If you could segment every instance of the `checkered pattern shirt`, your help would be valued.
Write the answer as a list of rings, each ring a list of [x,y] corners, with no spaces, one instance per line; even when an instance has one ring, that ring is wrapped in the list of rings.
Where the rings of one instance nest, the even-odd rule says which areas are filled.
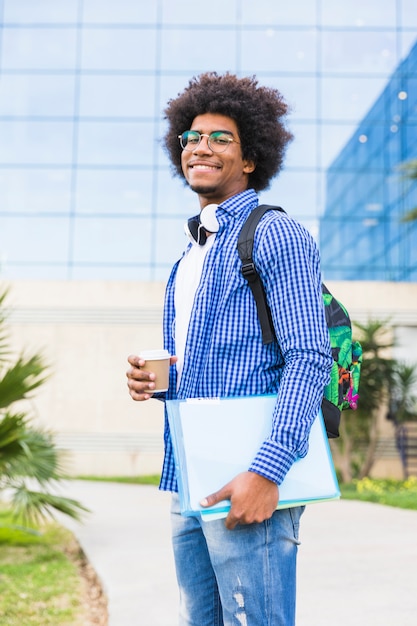
[[[324,386],[328,381],[332,361],[328,330],[326,325],[322,297],[318,250],[309,232],[300,224],[284,214],[270,211],[263,216],[256,231],[253,258],[265,288],[273,320],[277,341],[264,346],[255,302],[249,287],[240,270],[241,263],[237,251],[237,241],[240,230],[251,210],[258,205],[258,198],[254,190],[247,190],[223,202],[215,212],[220,226],[215,241],[205,260],[200,283],[195,295],[185,348],[183,369],[178,391],[175,366],[171,366],[169,391],[160,399],[208,397],[223,397],[268,394],[277,394],[271,433],[263,443],[248,470],[254,471],[279,485],[297,457],[302,457],[307,453],[310,427],[320,407]],[[164,312],[164,347],[175,355],[175,315],[174,292],[178,261],[174,266],[167,285]],[[165,414],[165,454],[160,486],[162,490],[177,491],[174,460],[168,421]]]

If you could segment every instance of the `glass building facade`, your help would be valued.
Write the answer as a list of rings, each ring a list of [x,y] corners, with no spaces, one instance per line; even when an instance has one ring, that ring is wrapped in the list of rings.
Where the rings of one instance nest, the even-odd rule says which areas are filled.
[[[404,221],[404,217],[417,205],[417,182],[406,176],[402,164],[415,161],[417,174],[417,43],[396,70],[380,95],[340,153],[330,166],[327,173],[326,209],[321,220],[320,244],[324,277],[330,279],[401,281],[417,281],[417,220],[410,222]]]
[[[182,90],[192,76],[208,70],[258,76],[260,82],[280,89],[292,107],[289,126],[295,137],[288,151],[284,170],[260,200],[281,205],[318,237],[319,225],[335,241],[342,228],[332,204],[348,176],[362,180],[363,162],[353,157],[344,163],[345,146],[386,86],[417,40],[417,13],[414,0],[213,0],[207,5],[181,0],[0,0],[0,279],[65,279],[166,280],[170,267],[184,246],[183,222],[198,211],[196,198],[172,173],[159,141],[164,131],[163,110],[168,100]],[[384,199],[376,195],[365,201],[370,205],[383,204],[382,215],[389,211]],[[396,148],[392,142],[381,150],[382,140],[374,145],[379,157]],[[371,147],[370,128],[376,133],[384,131],[370,120],[364,132]],[[380,250],[388,243],[381,229],[373,228]],[[398,197],[398,190],[387,185],[380,193]],[[372,219],[379,219],[376,209],[369,209]],[[383,101],[409,106],[393,98]],[[403,134],[403,118],[395,123]],[[351,245],[362,245],[357,236]]]

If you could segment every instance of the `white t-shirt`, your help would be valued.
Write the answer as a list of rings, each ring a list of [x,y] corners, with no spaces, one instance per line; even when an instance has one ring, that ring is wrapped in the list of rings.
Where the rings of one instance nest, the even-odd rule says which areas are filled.
[[[202,271],[206,255],[213,245],[215,240],[215,234],[211,234],[208,238],[204,246],[193,244],[181,260],[177,270],[175,286],[175,309],[176,313],[175,322],[175,350],[178,360],[176,364],[177,374],[177,390],[179,385],[183,368],[185,348],[189,323],[195,295],[201,279]]]

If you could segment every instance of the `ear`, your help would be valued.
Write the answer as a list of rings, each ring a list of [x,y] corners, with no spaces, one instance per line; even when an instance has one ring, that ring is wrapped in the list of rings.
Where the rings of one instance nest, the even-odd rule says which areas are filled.
[[[244,160],[243,163],[244,167],[243,168],[243,172],[248,174],[253,172],[256,168],[256,166],[254,162],[250,160]]]

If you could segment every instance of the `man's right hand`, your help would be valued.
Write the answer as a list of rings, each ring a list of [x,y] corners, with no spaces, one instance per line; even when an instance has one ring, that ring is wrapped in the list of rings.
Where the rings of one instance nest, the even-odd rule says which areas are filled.
[[[136,401],[144,401],[149,399],[152,397],[155,386],[155,373],[142,369],[145,364],[145,360],[135,355],[129,355],[128,360],[131,367],[127,370],[126,375],[128,380],[127,384],[130,396]],[[172,356],[170,360],[170,366],[177,362],[177,356]]]

